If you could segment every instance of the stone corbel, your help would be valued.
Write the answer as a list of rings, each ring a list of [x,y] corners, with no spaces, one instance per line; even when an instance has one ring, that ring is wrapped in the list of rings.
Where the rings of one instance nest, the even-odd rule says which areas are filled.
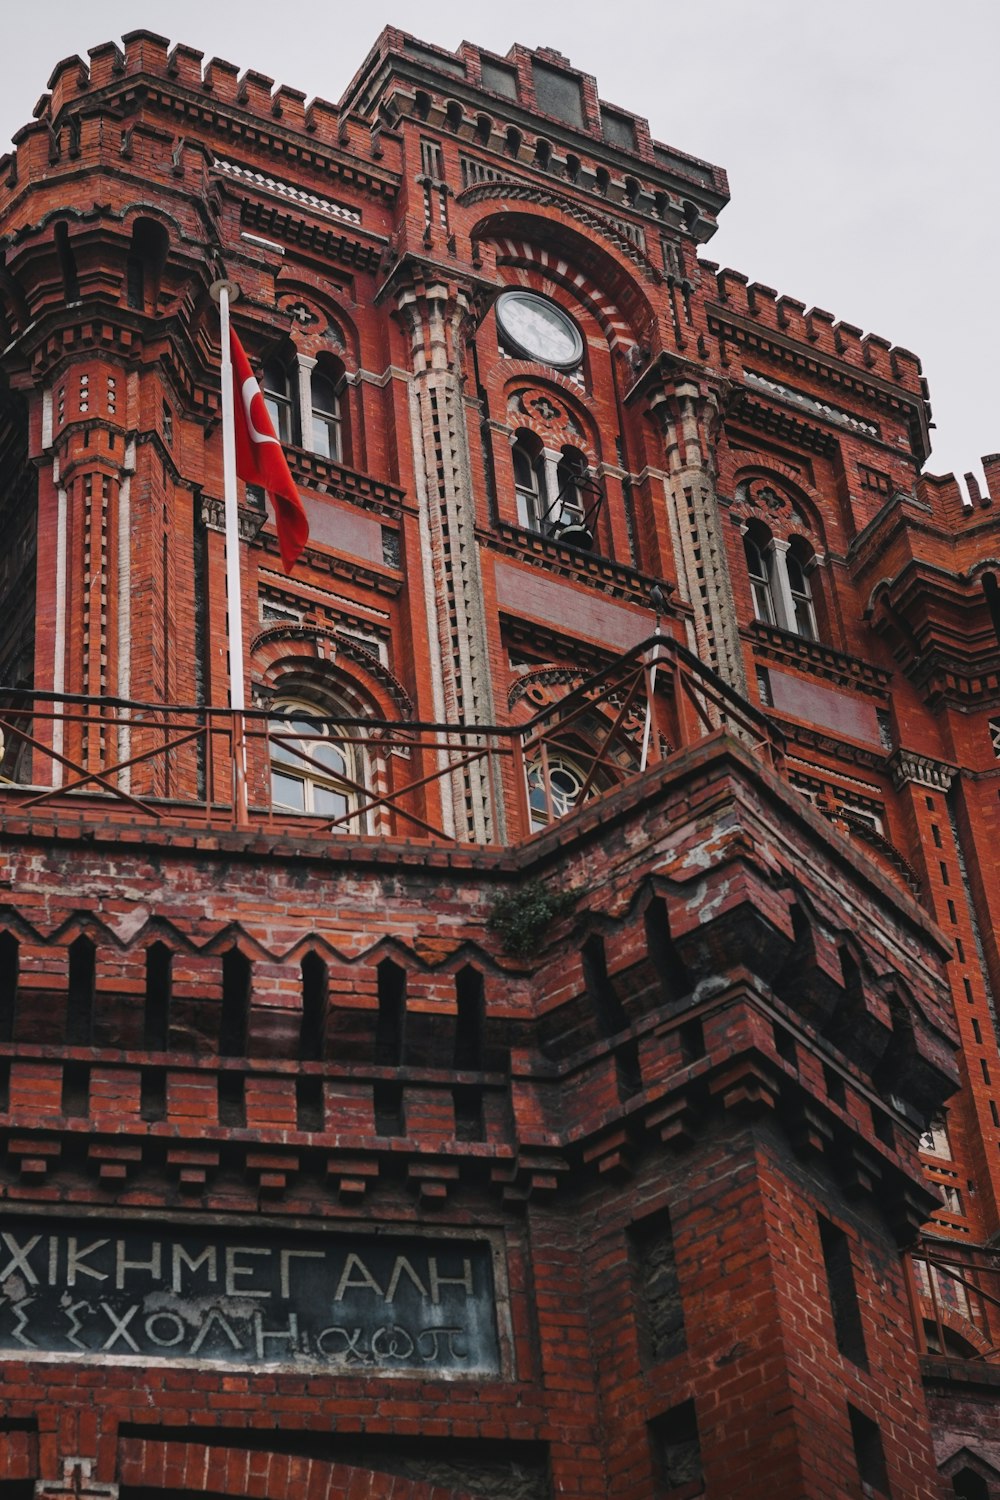
[[[889,762],[889,769],[895,791],[900,791],[908,782],[945,793],[949,790],[957,773],[958,768],[900,748],[894,753]]]

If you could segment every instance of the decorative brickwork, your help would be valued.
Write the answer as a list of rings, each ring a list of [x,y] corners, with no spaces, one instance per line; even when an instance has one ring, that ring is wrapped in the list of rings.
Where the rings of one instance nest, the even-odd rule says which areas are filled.
[[[553,49],[448,52],[387,27],[338,106],[142,30],[63,63],[2,166],[0,716],[0,1496],[127,1500],[156,1493],[317,1500],[546,1500],[550,1497],[835,1500],[862,1493],[939,1500],[944,1489],[997,1495],[1000,1199],[1000,876],[998,457],[986,459],[987,493],[922,474],[930,409],[916,356],[698,256],[729,196],[724,171],[660,143]],[[265,497],[239,494],[247,715],[230,714],[217,319],[208,289],[221,273],[240,284],[233,320],[280,418],[312,536],[294,576],[284,575]],[[516,341],[494,308],[514,288],[523,317]],[[246,763],[247,818],[234,815],[235,763]]]

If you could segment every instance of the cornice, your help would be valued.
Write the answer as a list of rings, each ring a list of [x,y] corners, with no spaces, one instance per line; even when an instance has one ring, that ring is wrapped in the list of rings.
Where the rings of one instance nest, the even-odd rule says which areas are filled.
[[[838,651],[820,641],[816,641],[754,621],[743,634],[751,640],[756,654],[772,660],[779,661],[884,700],[889,700],[892,673],[864,659]]]
[[[400,177],[383,167],[361,162],[357,156],[322,143],[313,138],[266,119],[233,103],[220,101],[207,91],[190,89],[181,83],[169,83],[154,74],[138,72],[70,100],[52,123],[52,130],[57,132],[70,117],[104,112],[115,102],[164,110],[174,122],[187,119],[196,127],[196,134],[210,131],[290,159],[316,166],[324,176],[336,178],[392,202],[398,193]]]
[[[923,398],[916,394],[873,375],[865,375],[847,363],[806,349],[796,341],[783,338],[772,330],[717,305],[708,304],[708,330],[722,343],[728,342],[757,351],[780,363],[789,365],[861,399],[868,406],[874,405],[903,417],[908,421],[913,448],[925,459],[929,451]]]
[[[388,238],[362,229],[354,233],[350,232],[353,227],[335,228],[330,224],[309,221],[289,211],[285,201],[258,201],[245,191],[241,192],[234,181],[220,177],[216,180],[221,190],[241,203],[241,224],[278,240],[282,240],[365,273],[375,274],[389,246]]]
[[[657,584],[669,598],[674,585],[645,574],[609,558],[564,546],[538,533],[500,521],[494,531],[477,527],[477,537],[484,548],[555,576],[600,589],[605,595],[639,605],[652,614],[650,591]],[[674,612],[672,599],[667,612]]]
[[[401,574],[382,573],[353,559],[307,544],[304,555],[310,568],[319,573],[326,573],[389,597],[397,597],[404,587],[404,580]],[[280,557],[276,532],[261,531],[255,540],[258,548],[276,558]]]

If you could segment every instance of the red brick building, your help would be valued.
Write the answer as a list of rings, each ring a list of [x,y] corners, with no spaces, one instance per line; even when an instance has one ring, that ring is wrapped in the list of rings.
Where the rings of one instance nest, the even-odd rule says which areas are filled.
[[[1000,549],[990,496],[920,474],[927,455],[927,393],[915,356],[698,256],[728,198],[724,171],[661,144],[556,51],[446,52],[386,29],[338,106],[142,31],[61,63],[0,171],[3,524],[0,1003],[0,1497],[204,1495],[414,1500],[891,1495],[901,1500],[1000,1495],[1000,1444],[993,1436],[1000,1320],[996,904],[1000,903]],[[244,648],[253,706],[242,727],[229,711],[216,279],[239,283],[233,320],[261,376],[311,521],[309,551],[286,577],[264,496],[240,489]],[[250,809],[238,816],[232,767],[243,733]]]

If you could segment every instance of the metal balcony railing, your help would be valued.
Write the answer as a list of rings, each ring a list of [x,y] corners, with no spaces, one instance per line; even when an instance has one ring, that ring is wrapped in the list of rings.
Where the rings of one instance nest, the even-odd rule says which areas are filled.
[[[505,725],[444,724],[233,710],[212,706],[168,705],[0,688],[0,828],[10,819],[39,813],[162,825],[246,826],[301,835],[305,833],[477,844],[514,844],[572,809],[605,795],[653,764],[719,730],[729,731],[775,768],[783,756],[780,732],[676,641],[654,635],[524,722]]]
[[[932,1247],[925,1241],[905,1261],[919,1352],[924,1354],[994,1363],[1000,1359],[1000,1253],[941,1242]]]

